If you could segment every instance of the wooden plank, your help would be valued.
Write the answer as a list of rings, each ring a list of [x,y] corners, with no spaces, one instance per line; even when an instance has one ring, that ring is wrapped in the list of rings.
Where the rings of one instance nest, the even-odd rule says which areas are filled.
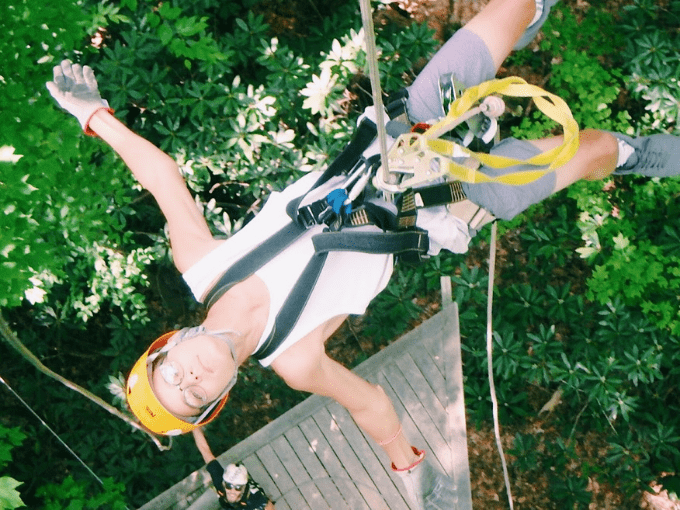
[[[446,320],[446,315],[452,311],[448,308],[436,316],[436,325],[439,329],[436,331],[431,331],[433,325],[428,322],[423,324],[428,324],[427,331],[423,331],[424,336],[422,338],[421,344],[424,351],[428,356],[433,367],[437,369],[443,377],[446,377],[446,368],[445,353],[441,347],[448,337],[446,329],[447,325]]]
[[[282,495],[276,484],[269,475],[266,469],[262,464],[256,454],[253,454],[242,460],[242,464],[244,464],[248,470],[249,473],[252,477],[263,489],[269,498],[274,501]]]
[[[451,277],[445,276],[440,276],[440,283],[442,299],[442,307],[445,308],[452,303],[452,284]]]
[[[306,399],[245,439],[227,451],[217,457],[225,465],[239,459],[245,458],[263,445],[267,444],[274,438],[283,434],[292,427],[296,425],[315,413],[317,409],[325,407],[331,400],[326,397],[322,397],[318,395],[311,395]]]
[[[345,472],[345,477],[353,481],[364,499],[363,505],[355,508],[366,508],[366,502],[370,500],[372,495],[368,494],[369,490],[373,485],[370,477],[361,461],[349,445],[338,424],[333,418],[326,407],[314,414],[314,420],[328,442],[332,447],[337,457],[341,463]]]
[[[310,474],[318,490],[329,507],[335,510],[340,510],[349,509],[340,493],[314,452],[312,447],[297,426],[284,434],[290,445],[296,453],[302,463]]]
[[[400,494],[401,482],[395,484],[390,474],[389,459],[382,449],[358,427],[347,410],[336,402],[327,407],[330,413],[355,453],[360,459],[376,489],[390,510],[408,510],[408,505]]]
[[[306,508],[306,504],[301,494],[297,489],[293,480],[270,445],[266,445],[257,451],[257,455],[282,494],[276,501],[284,500],[293,508]]]
[[[220,506],[217,495],[213,490],[209,490],[202,493],[188,508],[188,510],[219,510]]]
[[[405,356],[398,360],[394,370],[399,370],[411,391],[407,393],[402,393],[403,398],[413,400],[411,407],[407,407],[409,413],[416,413],[413,418],[422,427],[426,427],[423,433],[442,466],[447,474],[452,468],[452,461],[448,443],[448,424],[446,408],[441,404],[423,375],[409,356]],[[437,430],[430,430],[432,426]]]
[[[438,398],[428,380],[420,370],[411,356],[404,356],[396,360],[395,364],[403,375],[414,392],[418,400],[422,405],[439,430],[445,433],[447,424],[445,403],[443,404]]]
[[[427,348],[414,348],[409,351],[410,356],[420,371],[426,379],[434,392],[441,405],[445,407],[448,402],[446,380],[444,374],[436,366]],[[439,344],[441,348],[441,342]]]
[[[449,425],[449,431],[448,438],[451,449],[453,461],[452,477],[456,483],[458,498],[458,505],[461,510],[472,510],[472,503],[466,425],[460,335],[457,304],[453,303],[449,308],[454,312],[446,315],[445,327],[449,334],[448,341],[443,342],[444,357],[447,363],[446,368],[447,392],[449,399],[447,410]]]
[[[340,483],[343,478],[349,478],[345,469],[326,439],[316,423],[313,417],[310,417],[298,426],[311,445],[318,458],[333,481],[346,504],[353,510],[363,508],[365,503],[361,495],[356,487]]]
[[[323,510],[329,509],[328,505],[316,486],[312,481],[312,478],[285,437],[286,436],[280,436],[270,443],[272,448],[292,479],[295,485],[304,498],[309,508]]]

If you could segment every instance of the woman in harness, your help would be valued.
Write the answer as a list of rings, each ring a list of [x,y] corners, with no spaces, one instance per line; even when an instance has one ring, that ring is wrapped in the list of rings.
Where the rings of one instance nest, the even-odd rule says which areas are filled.
[[[238,367],[264,344],[275,326],[275,318],[314,254],[311,237],[324,227],[314,225],[277,256],[249,276],[228,288],[209,308],[205,321],[198,327],[168,333],[153,342],[131,371],[127,390],[130,407],[144,425],[153,432],[170,435],[192,431],[214,418],[226,401],[230,389],[236,382]],[[393,470],[400,475],[418,508],[453,508],[453,484],[425,459],[425,452],[414,447],[404,435],[396,411],[382,388],[363,380],[325,354],[324,343],[349,314],[362,314],[371,300],[386,286],[392,272],[393,258],[390,254],[331,252],[314,286],[310,286],[304,309],[284,340],[260,361],[271,368],[292,388],[330,397],[348,409],[359,427],[385,449]],[[214,240],[173,159],[120,123],[100,97],[92,70],[66,61],[55,68],[54,80],[46,86],[63,109],[76,116],[85,130],[99,136],[121,156],[141,185],[153,194],[167,220],[174,262],[200,302],[223,272],[274,233],[292,223],[284,209],[291,200],[308,192],[316,177],[310,174],[279,193],[274,193],[258,216],[228,240]],[[445,116],[440,93],[440,77],[453,74],[466,88],[492,79],[509,52],[531,41],[556,0],[493,0],[439,50],[408,90],[407,111],[413,122],[425,122]],[[595,130],[581,131],[579,149],[567,163],[528,185],[508,186],[500,183],[462,184],[467,199],[505,220],[577,180],[601,178],[613,172],[663,176],[680,174],[680,138],[662,135],[636,139]],[[440,208],[417,224],[429,232],[431,253],[443,248],[464,253],[471,235],[466,222]],[[525,160],[562,144],[560,137],[532,141],[504,140],[492,152]],[[315,200],[329,191],[323,187],[305,200]],[[481,171],[491,175],[498,171],[481,167]]]

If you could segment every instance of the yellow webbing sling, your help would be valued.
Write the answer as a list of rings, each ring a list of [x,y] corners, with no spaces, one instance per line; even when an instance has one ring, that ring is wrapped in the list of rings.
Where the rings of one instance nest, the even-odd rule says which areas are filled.
[[[497,182],[510,185],[521,185],[529,183],[565,164],[573,157],[579,146],[578,126],[568,106],[561,98],[527,82],[518,77],[491,80],[469,88],[452,104],[447,116],[421,134],[409,133],[401,135],[391,149],[388,157],[390,172],[403,175],[401,183],[389,191],[401,191],[448,174],[452,179],[470,183]],[[541,112],[561,125],[564,133],[564,142],[559,146],[526,160],[522,160],[472,151],[452,141],[438,138],[472,116],[484,110],[478,106],[473,108],[476,103],[493,94],[517,97],[531,97]],[[491,168],[505,168],[519,164],[541,166],[549,165],[547,169],[520,171],[492,177],[467,166],[454,162],[451,157],[466,157]],[[385,189],[386,180],[379,169],[377,186]],[[438,165],[433,165],[432,160],[437,160]]]

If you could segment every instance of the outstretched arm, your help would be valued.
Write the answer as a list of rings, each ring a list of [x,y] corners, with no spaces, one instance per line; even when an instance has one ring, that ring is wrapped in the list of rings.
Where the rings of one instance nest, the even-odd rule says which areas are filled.
[[[192,434],[194,438],[197,447],[205,463],[207,464],[216,459],[212,452],[201,427],[192,430]]]
[[[197,447],[206,465],[207,470],[211,477],[213,485],[216,491],[220,496],[224,496],[222,481],[224,470],[218,460],[216,459],[211,450],[201,427],[192,430],[192,434],[194,438]]]
[[[202,214],[197,207],[175,162],[172,158],[146,140],[130,130],[107,111],[102,109],[97,111],[91,119],[89,125],[90,129],[107,142],[124,161],[140,184],[153,195],[167,220],[175,264],[181,273],[186,271],[210,249],[215,241]]]
[[[99,95],[97,82],[91,68],[64,61],[55,67],[53,81],[47,84],[47,88],[58,103],[66,110],[77,118],[86,132],[98,135],[122,158],[140,184],[154,196],[168,223],[175,264],[182,273],[213,247],[215,243],[205,220],[198,209],[174,160],[145,139],[134,133],[112,115],[106,102]]]

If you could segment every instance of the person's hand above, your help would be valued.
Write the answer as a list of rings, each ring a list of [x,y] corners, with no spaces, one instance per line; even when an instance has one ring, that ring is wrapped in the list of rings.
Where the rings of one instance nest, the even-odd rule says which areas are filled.
[[[53,67],[53,81],[46,82],[47,89],[60,106],[78,119],[84,131],[91,134],[88,130],[89,121],[96,112],[101,109],[106,109],[110,111],[108,102],[102,99],[98,90],[98,85],[93,71],[90,67],[72,63],[68,60],[63,60],[60,65]]]

